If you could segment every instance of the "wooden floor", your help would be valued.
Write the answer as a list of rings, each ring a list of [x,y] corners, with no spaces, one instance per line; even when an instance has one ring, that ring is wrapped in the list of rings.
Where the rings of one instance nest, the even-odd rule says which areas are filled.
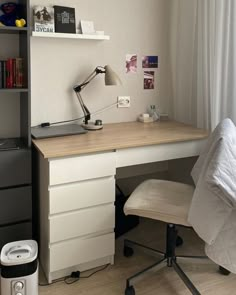
[[[150,246],[164,250],[165,234],[165,225],[155,221],[144,219],[138,227],[116,240],[116,249],[115,264],[98,273],[87,279],[82,279],[71,285],[67,285],[63,282],[56,283],[49,286],[39,287],[39,295],[120,295],[124,294],[126,278],[156,261],[157,258],[152,257],[137,249],[135,251],[135,255],[129,258],[125,258],[122,254],[124,237],[132,239]],[[192,281],[199,290],[202,295],[236,295],[236,276],[232,274],[228,276],[224,276],[218,273],[218,267],[212,262],[204,264],[182,263],[181,266]],[[167,267],[156,273],[152,273],[143,280],[135,284],[136,295],[186,295],[191,294],[173,269]],[[192,255],[204,255],[204,245],[191,229],[180,228],[179,233],[184,240],[184,245],[179,248],[177,254]],[[84,276],[90,274],[91,270],[80,274]],[[40,281],[44,283],[42,275]]]

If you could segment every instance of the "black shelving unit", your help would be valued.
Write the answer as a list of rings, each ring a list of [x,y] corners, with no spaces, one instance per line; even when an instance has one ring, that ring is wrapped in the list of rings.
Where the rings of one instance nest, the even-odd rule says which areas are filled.
[[[0,38],[6,34],[15,34],[16,38],[18,41],[19,57],[23,58],[24,66],[25,88],[18,88],[0,89],[0,108],[2,108],[1,101],[5,96],[9,94],[14,97],[14,101],[19,99],[18,105],[20,105],[19,110],[19,124],[17,138],[17,142],[20,142],[18,149],[0,150],[0,250],[4,244],[13,241],[32,238],[32,195],[31,150],[30,109],[30,96],[31,92],[30,83],[30,11],[28,0],[19,0],[18,3],[24,7],[24,13],[23,18],[26,20],[27,26],[22,28],[12,27],[0,27]],[[6,131],[3,136],[0,132],[0,139],[6,138]],[[9,56],[4,56],[4,58],[12,58]],[[0,5],[3,2],[0,0]],[[3,45],[8,47],[8,44]]]

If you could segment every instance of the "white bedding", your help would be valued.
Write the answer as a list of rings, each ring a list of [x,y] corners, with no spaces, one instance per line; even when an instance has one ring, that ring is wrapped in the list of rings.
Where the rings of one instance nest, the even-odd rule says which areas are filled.
[[[210,137],[206,148],[194,167],[192,173],[196,186],[188,217],[189,222],[197,233],[206,243],[205,251],[208,257],[218,264],[224,267],[232,272],[236,273],[236,208],[236,129],[233,123],[228,119],[224,119],[217,127]]]

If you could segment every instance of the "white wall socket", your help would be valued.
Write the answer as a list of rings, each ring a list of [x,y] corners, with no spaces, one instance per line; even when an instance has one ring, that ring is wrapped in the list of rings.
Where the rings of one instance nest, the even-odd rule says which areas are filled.
[[[118,96],[117,101],[117,107],[120,108],[125,108],[130,107],[130,96]]]

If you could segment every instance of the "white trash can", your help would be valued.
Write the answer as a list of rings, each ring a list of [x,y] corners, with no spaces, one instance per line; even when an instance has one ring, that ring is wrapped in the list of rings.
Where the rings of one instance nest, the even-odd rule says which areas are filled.
[[[38,246],[36,241],[32,240],[25,240],[8,243],[2,248],[0,257],[1,261],[1,295],[38,295],[38,262],[37,258],[38,252]]]

